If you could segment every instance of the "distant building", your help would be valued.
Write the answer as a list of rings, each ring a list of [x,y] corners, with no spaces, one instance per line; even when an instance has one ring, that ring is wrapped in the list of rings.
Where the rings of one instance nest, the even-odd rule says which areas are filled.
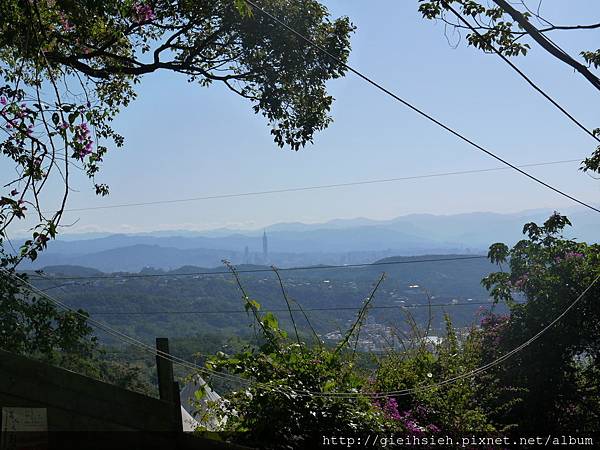
[[[245,246],[244,255],[244,261],[243,259],[244,264],[249,264],[250,262],[249,250],[248,246]]]
[[[269,260],[268,255],[268,244],[266,232],[265,230],[263,233],[262,243],[263,247],[263,259],[265,264],[268,263]]]

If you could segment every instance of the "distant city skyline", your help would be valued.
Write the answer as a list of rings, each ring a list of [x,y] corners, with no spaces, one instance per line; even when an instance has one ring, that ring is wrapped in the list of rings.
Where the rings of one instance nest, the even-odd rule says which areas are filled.
[[[224,258],[236,264],[276,265],[281,268],[314,264],[347,264],[371,262],[383,258],[401,255],[475,254],[485,255],[492,242],[503,242],[510,246],[522,238],[523,225],[528,222],[542,223],[552,214],[552,210],[536,210],[515,214],[479,213],[441,216],[427,215],[402,216],[390,221],[374,221],[366,219],[339,220],[318,224],[282,223],[254,231],[232,230],[215,230],[211,232],[193,232],[181,230],[132,234],[64,234],[37,258],[34,264],[27,264],[28,268],[40,268],[50,265],[78,265],[106,271],[137,270],[146,266],[173,268],[189,265],[208,267],[219,266]],[[565,230],[565,236],[591,243],[598,242],[598,226],[595,214],[581,209],[566,211],[574,226]]]

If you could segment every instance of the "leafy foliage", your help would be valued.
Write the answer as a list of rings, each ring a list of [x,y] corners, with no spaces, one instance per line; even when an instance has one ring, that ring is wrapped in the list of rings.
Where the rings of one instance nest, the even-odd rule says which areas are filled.
[[[307,448],[319,436],[351,435],[372,432],[396,432],[422,437],[434,437],[441,433],[458,436],[462,433],[495,432],[496,428],[489,418],[480,386],[468,379],[441,387],[428,388],[432,383],[450,378],[478,366],[481,353],[479,333],[473,333],[462,343],[446,317],[447,335],[441,344],[432,349],[423,338],[413,350],[402,353],[392,352],[379,363],[374,373],[361,363],[352,344],[357,338],[369,305],[378,287],[378,283],[345,336],[335,348],[327,348],[318,341],[313,345],[288,339],[286,332],[280,329],[275,316],[259,314],[260,304],[253,300],[249,307],[254,309],[262,332],[263,343],[228,356],[220,352],[206,362],[209,368],[247,380],[227,396],[223,402],[213,405],[212,411],[223,432],[233,433],[236,441],[262,448]],[[379,398],[374,392],[402,390],[417,389],[409,396]],[[247,305],[249,301],[244,288],[240,285]]]
[[[232,356],[218,355],[209,362],[209,367],[225,370],[230,373],[242,376],[260,384],[238,389],[228,396],[223,409],[215,410],[228,418],[224,430],[242,433],[241,441],[253,445],[259,444],[274,448],[306,448],[318,436],[324,433],[336,433],[348,435],[377,428],[379,413],[365,396],[349,399],[310,395],[302,395],[297,392],[359,392],[365,380],[354,369],[353,362],[347,357],[321,347],[310,348],[304,344],[288,342],[274,348],[268,345],[255,349],[249,349]]]
[[[472,378],[467,378],[440,386],[430,387],[433,383],[439,383],[466,373],[476,368],[481,363],[482,335],[473,328],[468,335],[461,337],[457,335],[448,316],[446,316],[446,334],[439,343],[428,341],[426,336],[419,334],[414,335],[413,345],[404,352],[391,352],[380,361],[372,388],[377,392],[413,390],[405,395],[399,395],[380,402],[387,416],[395,425],[398,432],[405,429],[418,436],[439,435],[460,437],[466,433],[476,433],[489,435],[499,430],[489,416],[488,395],[479,383]]]
[[[57,352],[76,353],[84,355],[89,354],[95,346],[97,340],[91,336],[92,329],[86,323],[86,314],[80,310],[81,316],[71,312],[59,312],[54,304],[44,298],[32,295],[20,286],[20,282],[16,279],[14,274],[0,272],[0,294],[2,298],[0,305],[0,348],[17,353],[26,354],[42,354],[51,357]]]
[[[532,342],[503,362],[497,360],[530,339],[568,307],[598,275],[600,246],[581,243],[563,237],[561,233],[571,222],[557,212],[543,224],[527,223],[523,230],[526,237],[511,248],[501,243],[490,246],[489,258],[502,268],[507,264],[508,272],[493,272],[481,281],[495,300],[508,304],[510,314],[502,315],[485,309],[477,327],[458,333],[447,316],[445,336],[438,342],[428,339],[427,332],[419,331],[413,318],[413,335],[402,351],[392,349],[373,366],[361,364],[352,347],[352,334],[360,332],[360,324],[368,305],[367,301],[341,344],[343,351],[289,340],[274,316],[261,316],[259,302],[252,301],[264,338],[262,344],[231,355],[219,354],[207,362],[210,368],[241,377],[251,382],[235,389],[213,412],[220,418],[223,430],[237,432],[236,437],[243,443],[278,448],[305,448],[311,437],[339,433],[392,432],[422,437],[478,435],[519,437],[526,433],[552,432],[597,433],[600,414],[598,366],[600,339],[598,299],[600,286],[596,285],[586,293],[585,299],[549,328],[542,338]],[[351,397],[334,396],[336,392],[353,392]],[[377,392],[392,392],[382,397]]]
[[[276,144],[297,150],[312,140],[315,133],[325,128],[331,121],[329,114],[333,98],[327,94],[325,83],[344,74],[343,65],[313,50],[261,16],[255,15],[234,0],[204,1],[53,1],[0,0],[0,154],[15,168],[16,176],[2,183],[4,192],[0,192],[0,269],[9,271],[0,273],[0,346],[16,352],[41,354],[52,358],[59,352],[87,355],[95,345],[84,317],[60,311],[49,301],[31,296],[15,285],[13,270],[25,257],[33,261],[56,236],[71,188],[70,182],[73,170],[81,170],[91,179],[98,195],[108,195],[108,186],[95,180],[110,146],[122,147],[125,139],[110,126],[114,117],[136,97],[135,86],[145,74],[164,69],[186,75],[190,81],[205,87],[218,80],[235,93],[251,101],[254,112],[266,117]],[[344,62],[349,55],[349,35],[354,29],[347,18],[331,20],[326,8],[314,0],[295,5],[282,0],[267,0],[263,5],[318,42]],[[36,222],[30,238],[15,252],[7,249],[9,225],[28,216]],[[55,210],[47,211],[44,201],[45,186],[56,183],[63,186],[62,195],[51,203]]]
[[[297,337],[296,341],[289,340],[286,332],[280,328],[277,318],[271,313],[260,314],[260,304],[254,300],[250,300],[238,279],[243,298],[259,326],[263,343],[257,347],[250,347],[233,355],[217,354],[207,362],[207,367],[250,380],[251,384],[245,385],[230,394],[222,404],[215,406],[214,411],[225,432],[235,432],[238,440],[243,443],[269,448],[305,448],[314,443],[314,439],[322,434],[349,435],[379,428],[383,415],[370,401],[368,397],[359,395],[354,398],[335,397],[324,395],[339,392],[359,393],[366,380],[355,367],[355,351],[350,352],[350,338],[358,328],[352,327],[346,339],[335,349],[324,348],[320,340],[313,347]],[[359,314],[359,322],[381,281],[382,277]]]
[[[557,428],[580,432],[597,432],[600,414],[597,394],[599,386],[597,374],[600,354],[600,309],[599,305],[600,287],[596,284],[586,294],[581,301],[544,334],[543,338],[532,343],[512,358],[510,363],[497,370],[496,375],[503,384],[512,384],[523,392],[522,399],[510,412],[510,416],[526,430],[544,431]],[[561,231],[571,223],[565,216],[555,213],[541,226],[534,223],[525,224],[523,232],[528,236],[510,249],[496,245],[492,247],[494,256],[499,261],[508,263],[509,271],[492,273],[482,281],[496,301],[505,301],[511,309],[508,317],[490,317],[485,325],[492,345],[485,346],[484,362],[489,361],[528,340],[557,317],[586,289],[599,274],[600,247],[562,238]],[[527,301],[518,303],[516,298],[522,298]]]
[[[505,0],[493,0],[494,6],[476,0],[419,0],[419,10],[425,19],[440,20],[451,29],[458,32],[459,40],[461,31],[466,31],[466,40],[468,44],[487,53],[498,52],[507,57],[526,56],[532,47],[525,39],[535,42],[539,47],[578,72],[600,91],[600,79],[590,68],[598,69],[600,62],[600,50],[582,50],[579,55],[585,64],[572,57],[547,36],[548,33],[571,32],[579,30],[600,28],[600,23],[565,25],[558,25],[542,16],[540,12],[542,2],[540,1],[536,11],[523,2],[517,5]],[[582,162],[581,170],[600,173],[600,145],[592,154]],[[534,20],[542,27],[535,27]]]
[[[427,19],[439,19],[458,28],[465,28],[464,25],[452,21],[452,14],[448,12],[450,5],[459,7],[461,13],[475,21],[478,32],[470,32],[466,37],[468,44],[487,52],[493,52],[492,47],[496,47],[499,51],[507,56],[513,56],[526,55],[531,46],[520,41],[524,33],[517,25],[505,18],[505,12],[499,7],[487,7],[478,2],[471,0],[456,0],[447,2],[443,0],[436,0],[432,1],[420,0],[419,11]],[[525,12],[525,18],[531,15]]]
[[[234,0],[204,1],[68,1],[34,1],[2,0],[0,4],[0,75],[5,80],[0,89],[0,152],[15,166],[17,177],[5,184],[6,193],[0,194],[0,239],[4,240],[9,223],[33,211],[39,221],[32,238],[26,242],[17,258],[35,258],[55,236],[69,192],[69,173],[79,167],[94,181],[110,145],[123,146],[124,139],[109,126],[114,117],[136,97],[135,86],[145,74],[161,70],[183,73],[191,81],[206,87],[214,82],[222,83],[235,93],[251,101],[254,112],[266,117],[276,144],[297,150],[313,139],[315,133],[325,128],[332,121],[329,112],[333,99],[326,91],[326,81],[343,76],[345,69],[343,65],[311,48],[262,15],[253,13]],[[319,43],[343,62],[349,55],[349,36],[354,28],[347,18],[332,20],[326,8],[315,0],[295,4],[280,0],[266,0],[261,5]],[[43,187],[53,179],[63,181],[64,190],[57,209],[49,214],[41,204]],[[106,185],[93,181],[99,196],[109,193]]]

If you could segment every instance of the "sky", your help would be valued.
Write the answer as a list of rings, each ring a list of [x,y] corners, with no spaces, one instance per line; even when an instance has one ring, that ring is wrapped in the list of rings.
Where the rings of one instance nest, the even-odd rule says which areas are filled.
[[[68,208],[80,208],[360,181],[499,167],[499,163],[415,114],[352,74],[329,83],[329,90],[336,99],[332,111],[334,121],[328,129],[316,135],[315,143],[297,152],[275,146],[265,119],[253,113],[250,103],[216,84],[208,88],[188,83],[184,77],[164,71],[145,76],[137,87],[139,98],[116,118],[115,128],[126,137],[125,147],[108,153],[99,180],[110,185],[111,194],[106,198],[96,197],[90,184],[83,176],[76,177]],[[417,0],[326,0],[333,17],[347,15],[356,26],[349,64],[514,164],[525,164],[585,157],[594,150],[594,142],[523,81],[497,55],[487,55],[467,45],[463,38],[454,49],[445,38],[443,24],[421,19]],[[366,217],[380,220],[413,213],[449,214],[476,211],[512,212],[537,208],[565,209],[573,203],[513,172],[503,171],[291,193],[66,213],[64,224],[75,223],[67,232],[101,231],[130,232],[175,229],[205,230],[219,228],[253,229],[280,222],[321,222],[336,218]],[[599,127],[597,108],[599,92],[568,67],[535,46],[527,57],[513,61],[589,128]],[[600,183],[579,171],[577,163],[529,168],[529,172],[594,205],[599,205]],[[600,4],[595,0],[579,0],[576,5],[560,0],[545,0],[541,11],[558,24],[598,22]],[[574,32],[552,36],[575,57],[583,49],[593,50],[600,37],[600,30]],[[26,228],[26,223],[18,223],[15,232]]]

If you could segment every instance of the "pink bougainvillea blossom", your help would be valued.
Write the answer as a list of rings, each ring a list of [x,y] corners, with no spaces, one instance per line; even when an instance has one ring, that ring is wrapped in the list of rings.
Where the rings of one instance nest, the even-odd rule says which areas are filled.
[[[584,257],[584,255],[583,254],[578,252],[570,251],[565,254],[565,258],[566,260],[571,259],[579,259]]]
[[[87,123],[83,123],[74,127],[74,138],[73,143],[75,148],[74,155],[75,158],[83,160],[83,158],[93,152],[93,141]]]
[[[155,19],[155,14],[151,6],[147,4],[138,3],[133,6],[133,18],[138,22],[147,22]]]
[[[433,424],[429,424],[426,428],[432,433],[439,433],[441,431],[440,428]]]
[[[391,419],[395,420],[399,420],[401,418],[400,414],[398,410],[398,405],[396,400],[392,397],[391,397],[389,398],[388,398],[384,406],[383,405],[383,410],[386,416]]]

